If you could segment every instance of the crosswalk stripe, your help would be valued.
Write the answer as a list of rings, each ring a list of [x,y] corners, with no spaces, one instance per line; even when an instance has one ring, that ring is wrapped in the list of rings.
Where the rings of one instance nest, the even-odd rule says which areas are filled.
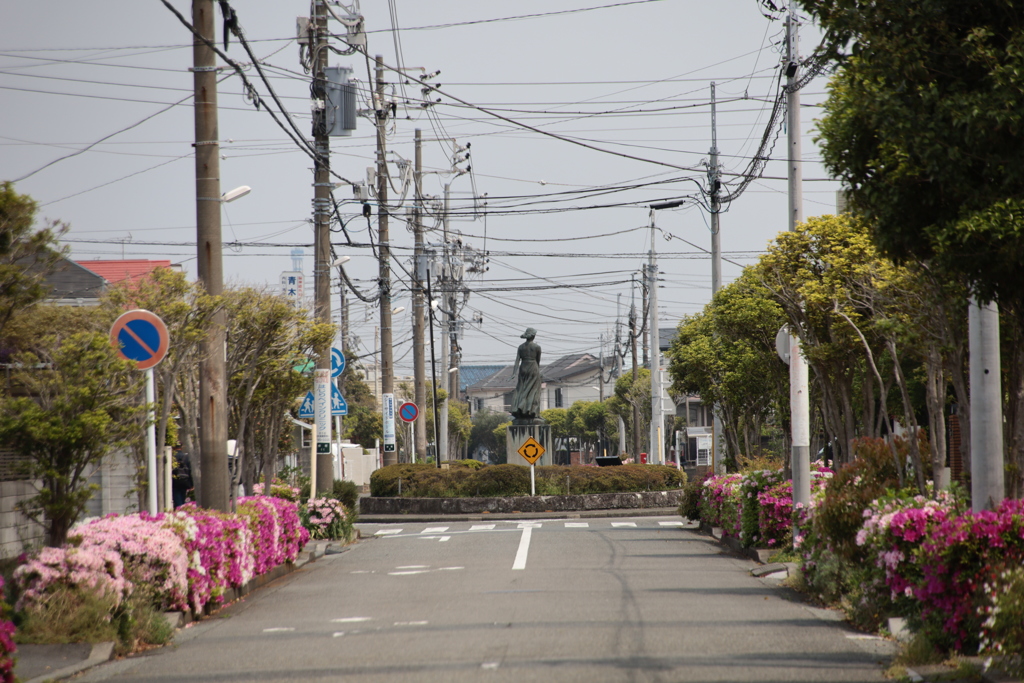
[[[402,529],[382,529],[377,531],[374,535],[382,536],[398,534],[402,532]]]
[[[665,527],[681,527],[685,524],[681,521],[661,521],[658,525]]]
[[[484,524],[482,525],[474,525],[468,530],[470,531],[493,530],[497,526],[494,524]]]
[[[612,522],[611,525],[613,527],[635,527],[637,526],[635,522]]]
[[[566,522],[564,526],[567,528],[588,528],[590,523],[583,522]]]
[[[442,533],[448,530],[449,526],[444,526],[442,527],[430,527],[425,529],[420,533],[427,534]]]

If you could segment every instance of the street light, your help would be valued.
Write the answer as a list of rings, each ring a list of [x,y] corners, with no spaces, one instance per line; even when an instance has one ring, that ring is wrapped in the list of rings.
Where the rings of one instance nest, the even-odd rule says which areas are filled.
[[[243,185],[223,194],[220,200],[223,203],[228,203],[245,196],[251,192],[251,187]]]

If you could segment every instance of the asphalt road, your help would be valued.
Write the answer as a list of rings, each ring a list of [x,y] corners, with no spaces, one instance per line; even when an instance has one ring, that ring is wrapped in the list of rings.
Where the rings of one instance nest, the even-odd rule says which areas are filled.
[[[751,577],[752,562],[725,553],[716,542],[682,526],[678,517],[625,518],[363,525],[364,540],[340,555],[329,555],[263,589],[212,618],[182,631],[173,647],[98,667],[77,680],[162,682],[203,681],[513,682],[536,681],[638,682],[767,681],[882,681],[882,643],[851,631],[828,614],[794,601],[772,580]]]

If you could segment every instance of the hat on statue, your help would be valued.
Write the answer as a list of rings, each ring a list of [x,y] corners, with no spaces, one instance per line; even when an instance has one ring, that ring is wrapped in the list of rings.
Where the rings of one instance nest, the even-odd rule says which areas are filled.
[[[536,331],[533,327],[528,327],[525,332],[521,336],[521,338],[531,338],[536,336]]]

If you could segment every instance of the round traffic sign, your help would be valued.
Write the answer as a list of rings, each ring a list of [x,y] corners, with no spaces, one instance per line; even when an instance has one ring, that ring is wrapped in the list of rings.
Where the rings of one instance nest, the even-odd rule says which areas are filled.
[[[346,366],[346,362],[343,352],[336,348],[331,348],[331,377],[334,378],[340,376],[344,371]]]
[[[110,338],[118,353],[124,359],[136,361],[138,369],[144,370],[152,368],[162,361],[169,349],[169,335],[166,326],[160,317],[147,310],[139,309],[125,312],[115,320],[110,332]]]
[[[408,422],[412,422],[418,418],[419,410],[416,404],[412,402],[407,402],[402,404],[399,410],[399,415],[402,420]]]

